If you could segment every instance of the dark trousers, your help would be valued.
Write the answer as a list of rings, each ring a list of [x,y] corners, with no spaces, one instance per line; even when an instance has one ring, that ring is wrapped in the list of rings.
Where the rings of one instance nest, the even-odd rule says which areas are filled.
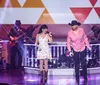
[[[22,50],[18,47],[20,46],[16,45],[12,47],[11,48],[11,66],[13,69],[20,68],[21,68],[22,60],[22,51],[21,53]]]
[[[80,63],[81,65],[82,70],[83,74],[82,72],[84,79],[87,79],[87,70],[86,57],[86,48],[84,51],[80,52],[75,52],[73,49],[74,54],[73,59],[74,59],[75,67],[75,73],[76,79],[79,79],[79,75]]]

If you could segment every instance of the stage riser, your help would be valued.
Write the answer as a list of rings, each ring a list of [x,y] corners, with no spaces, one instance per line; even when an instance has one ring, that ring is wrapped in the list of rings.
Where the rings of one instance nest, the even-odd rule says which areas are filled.
[[[49,69],[48,74],[49,75],[75,75],[75,70],[73,69]],[[23,67],[25,68],[25,72],[28,73],[39,74],[39,69],[35,68]],[[88,74],[96,74],[100,73],[100,67],[96,68],[88,68],[87,70]],[[80,68],[80,70],[81,70],[81,69]]]

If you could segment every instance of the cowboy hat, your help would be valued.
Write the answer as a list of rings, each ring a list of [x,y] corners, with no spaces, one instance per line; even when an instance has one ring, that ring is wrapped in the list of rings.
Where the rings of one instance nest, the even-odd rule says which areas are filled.
[[[16,20],[15,23],[15,25],[19,26],[20,24],[21,26],[21,21],[20,20]]]
[[[75,20],[72,20],[72,22],[68,24],[71,26],[77,25],[80,26],[81,24],[81,23]]]

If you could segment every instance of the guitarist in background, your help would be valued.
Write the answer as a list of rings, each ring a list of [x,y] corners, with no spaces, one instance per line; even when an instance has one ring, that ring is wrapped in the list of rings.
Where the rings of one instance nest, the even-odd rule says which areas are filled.
[[[16,20],[14,27],[11,29],[8,35],[10,40],[9,40],[11,47],[11,62],[10,60],[11,64],[11,68],[14,69],[21,69],[22,60],[23,54],[23,47],[24,35],[25,29],[21,27],[21,23],[20,20]]]

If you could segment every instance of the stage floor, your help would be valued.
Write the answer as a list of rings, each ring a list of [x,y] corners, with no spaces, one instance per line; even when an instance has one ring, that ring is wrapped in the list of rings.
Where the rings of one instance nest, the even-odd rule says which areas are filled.
[[[6,72],[0,72],[0,83],[8,83],[10,85],[40,85],[39,82],[39,76],[37,75],[24,73],[24,71],[18,70],[10,70]],[[49,76],[47,84],[44,85],[76,85],[75,82],[75,77],[73,76]],[[88,84],[86,85],[100,85],[100,74],[91,74],[93,75],[88,75]],[[81,76],[80,81],[80,85],[84,85],[83,82],[84,80]]]

